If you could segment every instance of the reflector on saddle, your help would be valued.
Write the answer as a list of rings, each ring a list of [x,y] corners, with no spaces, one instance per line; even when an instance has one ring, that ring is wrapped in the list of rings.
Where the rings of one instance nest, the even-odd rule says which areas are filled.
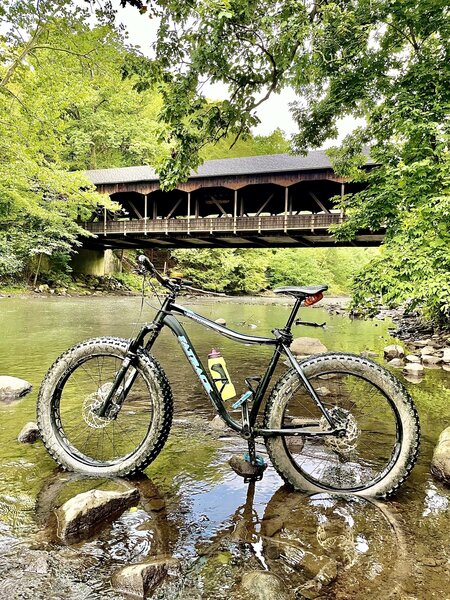
[[[304,301],[304,305],[306,306],[310,306],[318,302],[323,298],[323,294],[322,293],[318,293],[311,296],[306,297]]]

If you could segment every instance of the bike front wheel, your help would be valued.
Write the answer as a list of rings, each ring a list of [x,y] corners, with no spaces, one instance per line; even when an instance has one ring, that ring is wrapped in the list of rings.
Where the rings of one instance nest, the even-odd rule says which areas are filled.
[[[344,436],[324,435],[315,437],[277,436],[267,438],[266,445],[273,465],[284,480],[296,489],[312,492],[323,491],[377,497],[385,497],[395,492],[409,474],[417,459],[420,436],[419,419],[412,399],[405,388],[390,372],[373,362],[355,355],[342,353],[330,353],[312,357],[300,363],[305,375],[330,415],[337,419],[345,430]],[[316,423],[315,431],[326,432],[331,427],[305,388],[294,370],[289,370],[275,386],[267,403],[264,419],[264,428],[279,429]]]
[[[170,431],[173,409],[172,395],[166,375],[155,359],[144,352],[139,353],[135,364],[130,370],[133,380],[119,412],[112,417],[99,417],[95,411],[111,390],[116,374],[126,356],[129,344],[128,340],[108,337],[91,339],[76,345],[61,355],[49,370],[40,388],[37,406],[37,420],[45,446],[59,465],[66,469],[97,476],[121,476],[130,475],[143,470],[160,452]]]

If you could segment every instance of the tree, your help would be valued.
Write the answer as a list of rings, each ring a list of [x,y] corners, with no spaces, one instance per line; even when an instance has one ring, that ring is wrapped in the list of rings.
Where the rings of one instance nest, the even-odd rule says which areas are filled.
[[[170,188],[200,162],[202,145],[225,137],[245,135],[256,122],[255,109],[271,94],[291,85],[299,97],[292,110],[300,131],[292,139],[292,149],[299,154],[337,135],[337,120],[347,114],[365,118],[367,124],[356,131],[332,157],[337,171],[369,185],[363,192],[345,197],[342,203],[349,219],[335,234],[341,239],[351,239],[358,227],[387,228],[384,255],[357,281],[360,301],[381,286],[383,297],[397,303],[408,297],[417,303],[424,303],[430,315],[450,323],[450,225],[449,196],[450,14],[447,0],[227,0],[152,2],[121,0],[161,18],[151,76],[164,82],[163,118],[168,125],[168,143],[173,151],[161,172],[165,185]],[[229,92],[227,99],[209,104],[200,84],[205,80],[227,84]],[[362,149],[367,143],[377,167],[367,173]],[[140,77],[149,77],[143,70]]]
[[[90,24],[90,12],[74,4],[55,0],[9,0],[0,9],[2,25],[0,72],[0,214],[0,276],[12,275],[41,263],[41,255],[52,256],[69,253],[80,244],[79,237],[87,234],[77,223],[77,219],[88,219],[100,204],[115,207],[109,200],[97,194],[87,179],[77,170],[152,162],[163,153],[159,138],[161,126],[156,119],[162,101],[152,89],[139,94],[134,88],[134,79],[123,80],[122,69],[126,58],[136,50],[126,46],[125,38],[109,22],[101,21],[94,26]]]

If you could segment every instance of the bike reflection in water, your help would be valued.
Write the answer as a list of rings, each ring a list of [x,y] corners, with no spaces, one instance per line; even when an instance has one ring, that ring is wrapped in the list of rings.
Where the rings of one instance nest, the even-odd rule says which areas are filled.
[[[152,481],[144,476],[137,480],[88,478],[77,474],[57,473],[46,480],[36,500],[36,522],[41,531],[37,553],[50,549],[48,556],[59,566],[58,574],[44,573],[35,599],[49,597],[49,590],[64,584],[72,577],[90,588],[92,600],[122,597],[110,583],[116,581],[116,574],[128,565],[143,565],[155,559],[179,559],[177,576],[161,577],[148,597],[164,600],[199,598],[246,600],[258,598],[267,589],[278,590],[280,600],[307,598],[358,600],[375,597],[386,599],[401,597],[404,584],[410,572],[410,565],[400,520],[391,504],[355,497],[320,494],[309,496],[292,491],[284,486],[278,489],[263,507],[255,501],[255,482],[249,484],[245,503],[228,518],[209,529],[207,524],[212,515],[205,515],[205,521],[193,524],[178,494],[166,498]],[[74,496],[93,489],[125,491],[135,487],[140,491],[139,507],[127,511],[113,522],[104,523],[87,538],[76,541],[69,548],[58,540],[55,509]],[[26,572],[16,586],[28,585]]]

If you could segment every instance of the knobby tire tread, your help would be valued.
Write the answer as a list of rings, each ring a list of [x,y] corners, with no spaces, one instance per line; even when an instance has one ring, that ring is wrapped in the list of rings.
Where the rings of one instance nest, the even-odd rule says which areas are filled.
[[[113,475],[131,477],[141,472],[154,461],[164,446],[171,429],[173,414],[173,399],[171,387],[167,377],[159,362],[143,349],[142,354],[153,366],[157,383],[160,387],[164,405],[163,410],[163,421],[156,441],[150,453],[129,468],[122,472],[119,468]],[[95,348],[102,344],[129,344],[130,340],[108,336],[88,339],[68,349],[57,358],[47,372],[41,384],[37,404],[37,424],[40,431],[43,443],[48,452],[59,466],[66,471],[74,470],[63,462],[59,455],[57,443],[52,444],[47,437],[46,426],[41,417],[41,406],[45,399],[41,396],[42,390],[52,377],[53,371],[72,353],[81,348],[91,347]],[[52,429],[54,425],[53,419],[51,425]],[[49,434],[53,437],[53,432]]]
[[[399,395],[403,395],[404,403],[415,428],[414,444],[410,450],[409,457],[404,469],[402,476],[393,482],[391,487],[383,493],[375,495],[379,498],[387,498],[395,494],[409,476],[417,460],[420,446],[420,424],[418,412],[410,394],[398,379],[386,369],[374,362],[355,354],[338,352],[328,352],[321,355],[315,355],[299,361],[300,365],[318,364],[330,358],[357,363],[371,370],[375,369],[381,377],[387,379]],[[283,388],[295,372],[294,369],[289,369],[277,381],[270,394],[264,411],[263,428],[269,428],[270,415],[276,403],[280,401],[280,394]],[[301,489],[298,484],[285,473],[277,458],[270,449],[270,438],[268,438],[266,444],[271,461],[277,472],[286,484],[297,489]]]

